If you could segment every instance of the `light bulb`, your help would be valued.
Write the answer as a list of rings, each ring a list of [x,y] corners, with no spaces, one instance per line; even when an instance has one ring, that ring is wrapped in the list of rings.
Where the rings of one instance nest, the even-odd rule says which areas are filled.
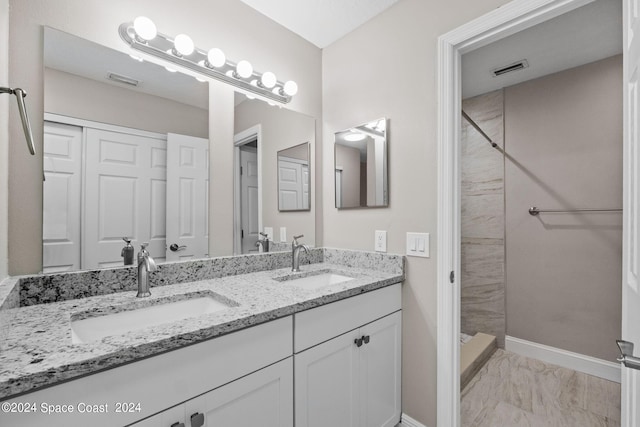
[[[208,80],[199,77],[195,77],[196,80],[200,82],[205,82]]]
[[[213,67],[221,67],[226,64],[226,59],[225,55],[222,50],[217,48],[213,48],[208,51],[207,58],[208,64]]]
[[[165,69],[170,72],[173,73],[177,72],[177,70],[168,66],[165,66]]]
[[[285,83],[283,88],[285,93],[290,96],[294,96],[298,91],[298,86],[296,82],[290,80]]]
[[[194,43],[188,35],[184,34],[180,34],[175,37],[174,44],[176,51],[182,55],[189,55],[193,53],[194,49]]]
[[[134,19],[134,30],[138,37],[144,40],[151,40],[155,38],[157,34],[157,29],[155,25],[152,20],[144,16],[140,16]]]
[[[277,81],[275,74],[271,72],[267,71],[261,76],[261,82],[264,87],[269,88],[269,89],[274,87]]]
[[[239,76],[243,78],[247,78],[251,76],[253,72],[253,70],[252,66],[249,62],[245,60],[241,60],[237,65],[236,67],[236,71]]]
[[[139,56],[132,54],[128,55],[133,59],[140,62],[143,62],[143,58]]]
[[[348,141],[360,141],[366,138],[366,135],[365,135],[361,133],[350,133],[346,135],[345,135],[344,139]]]

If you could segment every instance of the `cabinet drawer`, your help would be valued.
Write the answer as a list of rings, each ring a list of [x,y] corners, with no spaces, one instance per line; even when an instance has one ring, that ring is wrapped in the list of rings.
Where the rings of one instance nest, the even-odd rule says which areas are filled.
[[[294,331],[294,352],[296,353],[366,324],[391,313],[401,309],[401,283],[390,286],[298,313],[294,315],[295,326]]]

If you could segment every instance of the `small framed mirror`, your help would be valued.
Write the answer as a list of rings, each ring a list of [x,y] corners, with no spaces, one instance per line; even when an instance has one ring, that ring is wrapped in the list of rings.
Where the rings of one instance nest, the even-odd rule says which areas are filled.
[[[382,118],[335,133],[334,156],[335,182],[335,205],[338,209],[384,207],[388,206],[389,202],[388,188],[387,143],[387,118]]]
[[[307,142],[278,151],[277,155],[278,199],[278,211],[310,211],[310,144]]]

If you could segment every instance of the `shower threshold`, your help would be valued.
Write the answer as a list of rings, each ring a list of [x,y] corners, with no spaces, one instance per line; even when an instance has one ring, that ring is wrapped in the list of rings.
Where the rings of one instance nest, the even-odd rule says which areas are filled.
[[[494,336],[482,333],[476,333],[474,336],[469,338],[461,337],[460,366],[460,388],[463,389],[488,360],[497,348],[496,337]]]

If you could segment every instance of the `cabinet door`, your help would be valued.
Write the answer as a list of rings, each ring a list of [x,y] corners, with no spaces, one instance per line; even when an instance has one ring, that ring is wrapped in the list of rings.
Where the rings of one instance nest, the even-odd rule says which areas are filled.
[[[188,427],[185,421],[185,405],[181,404],[168,409],[153,416],[139,422],[132,424],[131,427]]]
[[[187,427],[197,427],[201,425],[211,427],[231,426],[238,427],[293,427],[293,357],[288,358],[202,395],[185,403],[186,409]],[[201,417],[204,414],[204,424],[199,424],[191,421]]]
[[[368,342],[360,348],[360,361],[361,427],[393,427],[400,421],[401,409],[401,312],[397,312],[359,328],[362,337],[368,337]]]
[[[342,335],[295,355],[294,360],[295,365],[296,427],[356,427],[360,424],[359,416],[358,385],[359,349],[354,342],[359,335],[357,330]]]

